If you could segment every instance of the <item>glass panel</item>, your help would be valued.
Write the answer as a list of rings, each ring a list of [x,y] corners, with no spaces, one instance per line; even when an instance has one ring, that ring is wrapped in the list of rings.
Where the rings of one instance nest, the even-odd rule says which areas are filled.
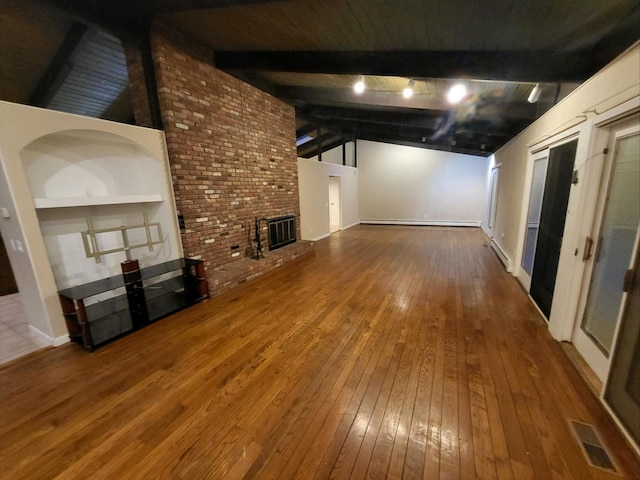
[[[629,269],[640,216],[640,144],[640,135],[636,134],[619,140],[616,146],[612,176],[595,262],[582,328],[607,355],[610,351],[623,293],[622,289],[625,272]]]
[[[624,314],[622,318],[608,383],[605,398],[618,417],[638,444],[640,444],[640,393],[640,323],[637,319],[640,319],[640,258],[637,251],[636,256],[635,274],[632,288],[627,297]]]
[[[497,208],[497,199],[498,189],[499,175],[500,171],[498,167],[492,168],[491,177],[490,189],[489,222],[489,228],[492,229],[494,228],[496,212]]]
[[[538,234],[544,187],[547,165],[547,157],[535,160],[534,164],[531,191],[527,221],[527,226],[523,256],[522,265],[526,272],[531,276],[532,273],[535,255],[535,251]]]

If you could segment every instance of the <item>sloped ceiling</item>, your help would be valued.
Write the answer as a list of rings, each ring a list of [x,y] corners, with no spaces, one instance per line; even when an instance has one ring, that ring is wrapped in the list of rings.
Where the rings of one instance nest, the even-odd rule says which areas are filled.
[[[2,70],[0,98],[26,103],[37,99],[37,89],[45,90],[48,107],[61,108],[52,98],[82,93],[85,105],[108,102],[110,106],[92,114],[128,122],[131,116],[123,74],[127,73],[116,38],[135,43],[143,42],[153,18],[159,18],[214,49],[214,65],[296,106],[298,137],[308,139],[297,147],[300,156],[310,156],[350,140],[359,138],[483,155],[492,153],[639,39],[640,12],[637,0],[575,0],[571,2],[559,0],[487,0],[483,2],[456,0],[294,0],[286,1],[180,0],[86,0],[82,3],[71,0],[8,0],[8,13],[0,21],[0,53],[10,68]],[[81,77],[99,77],[101,81],[81,84],[67,70],[79,72],[81,64],[98,64],[96,71]],[[446,97],[451,86],[462,81],[469,92],[458,105],[449,104]],[[360,96],[354,93],[351,86],[362,75],[368,88]],[[526,100],[535,85],[540,83],[541,95],[535,104]],[[400,94],[411,80],[414,84],[414,95],[407,100]],[[79,25],[88,30],[78,36]],[[78,108],[83,102],[69,101]],[[86,46],[97,41],[97,49]]]

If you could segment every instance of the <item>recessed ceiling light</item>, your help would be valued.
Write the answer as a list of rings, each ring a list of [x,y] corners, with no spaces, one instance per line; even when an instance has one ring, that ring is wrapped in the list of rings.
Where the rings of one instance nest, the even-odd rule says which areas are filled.
[[[413,89],[414,84],[414,80],[410,80],[408,84],[404,89],[402,93],[403,97],[407,99],[412,97],[414,92]]]
[[[450,103],[455,104],[459,103],[467,94],[467,90],[464,84],[456,84],[451,88],[447,94],[447,98]]]
[[[358,80],[353,86],[355,93],[359,94],[363,93],[366,87],[364,79],[364,77],[360,75]]]

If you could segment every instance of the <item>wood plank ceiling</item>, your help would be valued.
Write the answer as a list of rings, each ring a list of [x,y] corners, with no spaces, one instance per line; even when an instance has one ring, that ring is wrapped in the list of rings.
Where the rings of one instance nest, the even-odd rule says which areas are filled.
[[[543,0],[488,0],[481,2],[458,0],[292,0],[288,1],[248,0],[149,0],[134,2],[123,0],[89,0],[79,3],[72,0],[7,1],[15,11],[29,4],[37,14],[13,13],[15,18],[0,35],[2,59],[17,47],[32,64],[22,78],[41,78],[43,61],[52,58],[51,44],[65,44],[61,39],[77,22],[101,28],[128,42],[143,43],[151,20],[158,17],[214,49],[214,65],[294,105],[296,109],[299,140],[298,155],[307,157],[354,139],[365,139],[483,155],[491,154],[638,39],[640,13],[638,0],[610,0],[606,2]],[[113,86],[122,80],[123,59],[121,51],[109,54],[122,62],[97,85],[83,95],[103,98],[107,89],[114,101],[120,97],[121,107],[106,108],[101,115],[124,121],[132,115],[123,108],[125,93]],[[13,62],[10,72],[3,72],[0,99],[26,101],[15,90],[15,77],[25,66]],[[458,105],[447,103],[446,94],[454,84],[463,82],[469,92]],[[49,45],[27,37],[26,32],[35,29],[49,34]],[[351,88],[360,76],[364,76],[367,91],[357,96]],[[539,83],[543,90],[537,103],[526,102],[532,88]],[[409,100],[400,95],[411,79],[414,83],[414,94]],[[75,65],[74,49],[67,50],[67,59]],[[26,29],[15,25],[28,22]]]

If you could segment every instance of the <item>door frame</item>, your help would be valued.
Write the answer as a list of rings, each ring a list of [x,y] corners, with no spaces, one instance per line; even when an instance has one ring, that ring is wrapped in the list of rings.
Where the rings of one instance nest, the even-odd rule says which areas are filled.
[[[551,137],[547,137],[544,141],[534,145],[530,145],[527,161],[525,177],[525,190],[521,207],[521,219],[518,234],[517,247],[514,264],[514,274],[528,294],[530,289],[532,274],[527,273],[522,265],[522,261],[524,254],[524,243],[526,239],[529,205],[531,197],[531,192],[535,162],[543,158],[547,158],[547,168],[548,170],[549,153],[551,149],[578,139],[578,143],[576,155],[574,162],[574,169],[575,169],[580,155],[582,151],[582,142],[580,140],[583,135],[584,126],[579,125]],[[569,222],[570,210],[575,194],[573,185],[569,199],[566,222]],[[564,247],[562,248],[560,262],[564,254]],[[565,223],[565,232],[567,231],[567,227],[570,223]],[[545,170],[545,184],[546,182],[546,168]],[[530,301],[538,308],[534,301]]]

